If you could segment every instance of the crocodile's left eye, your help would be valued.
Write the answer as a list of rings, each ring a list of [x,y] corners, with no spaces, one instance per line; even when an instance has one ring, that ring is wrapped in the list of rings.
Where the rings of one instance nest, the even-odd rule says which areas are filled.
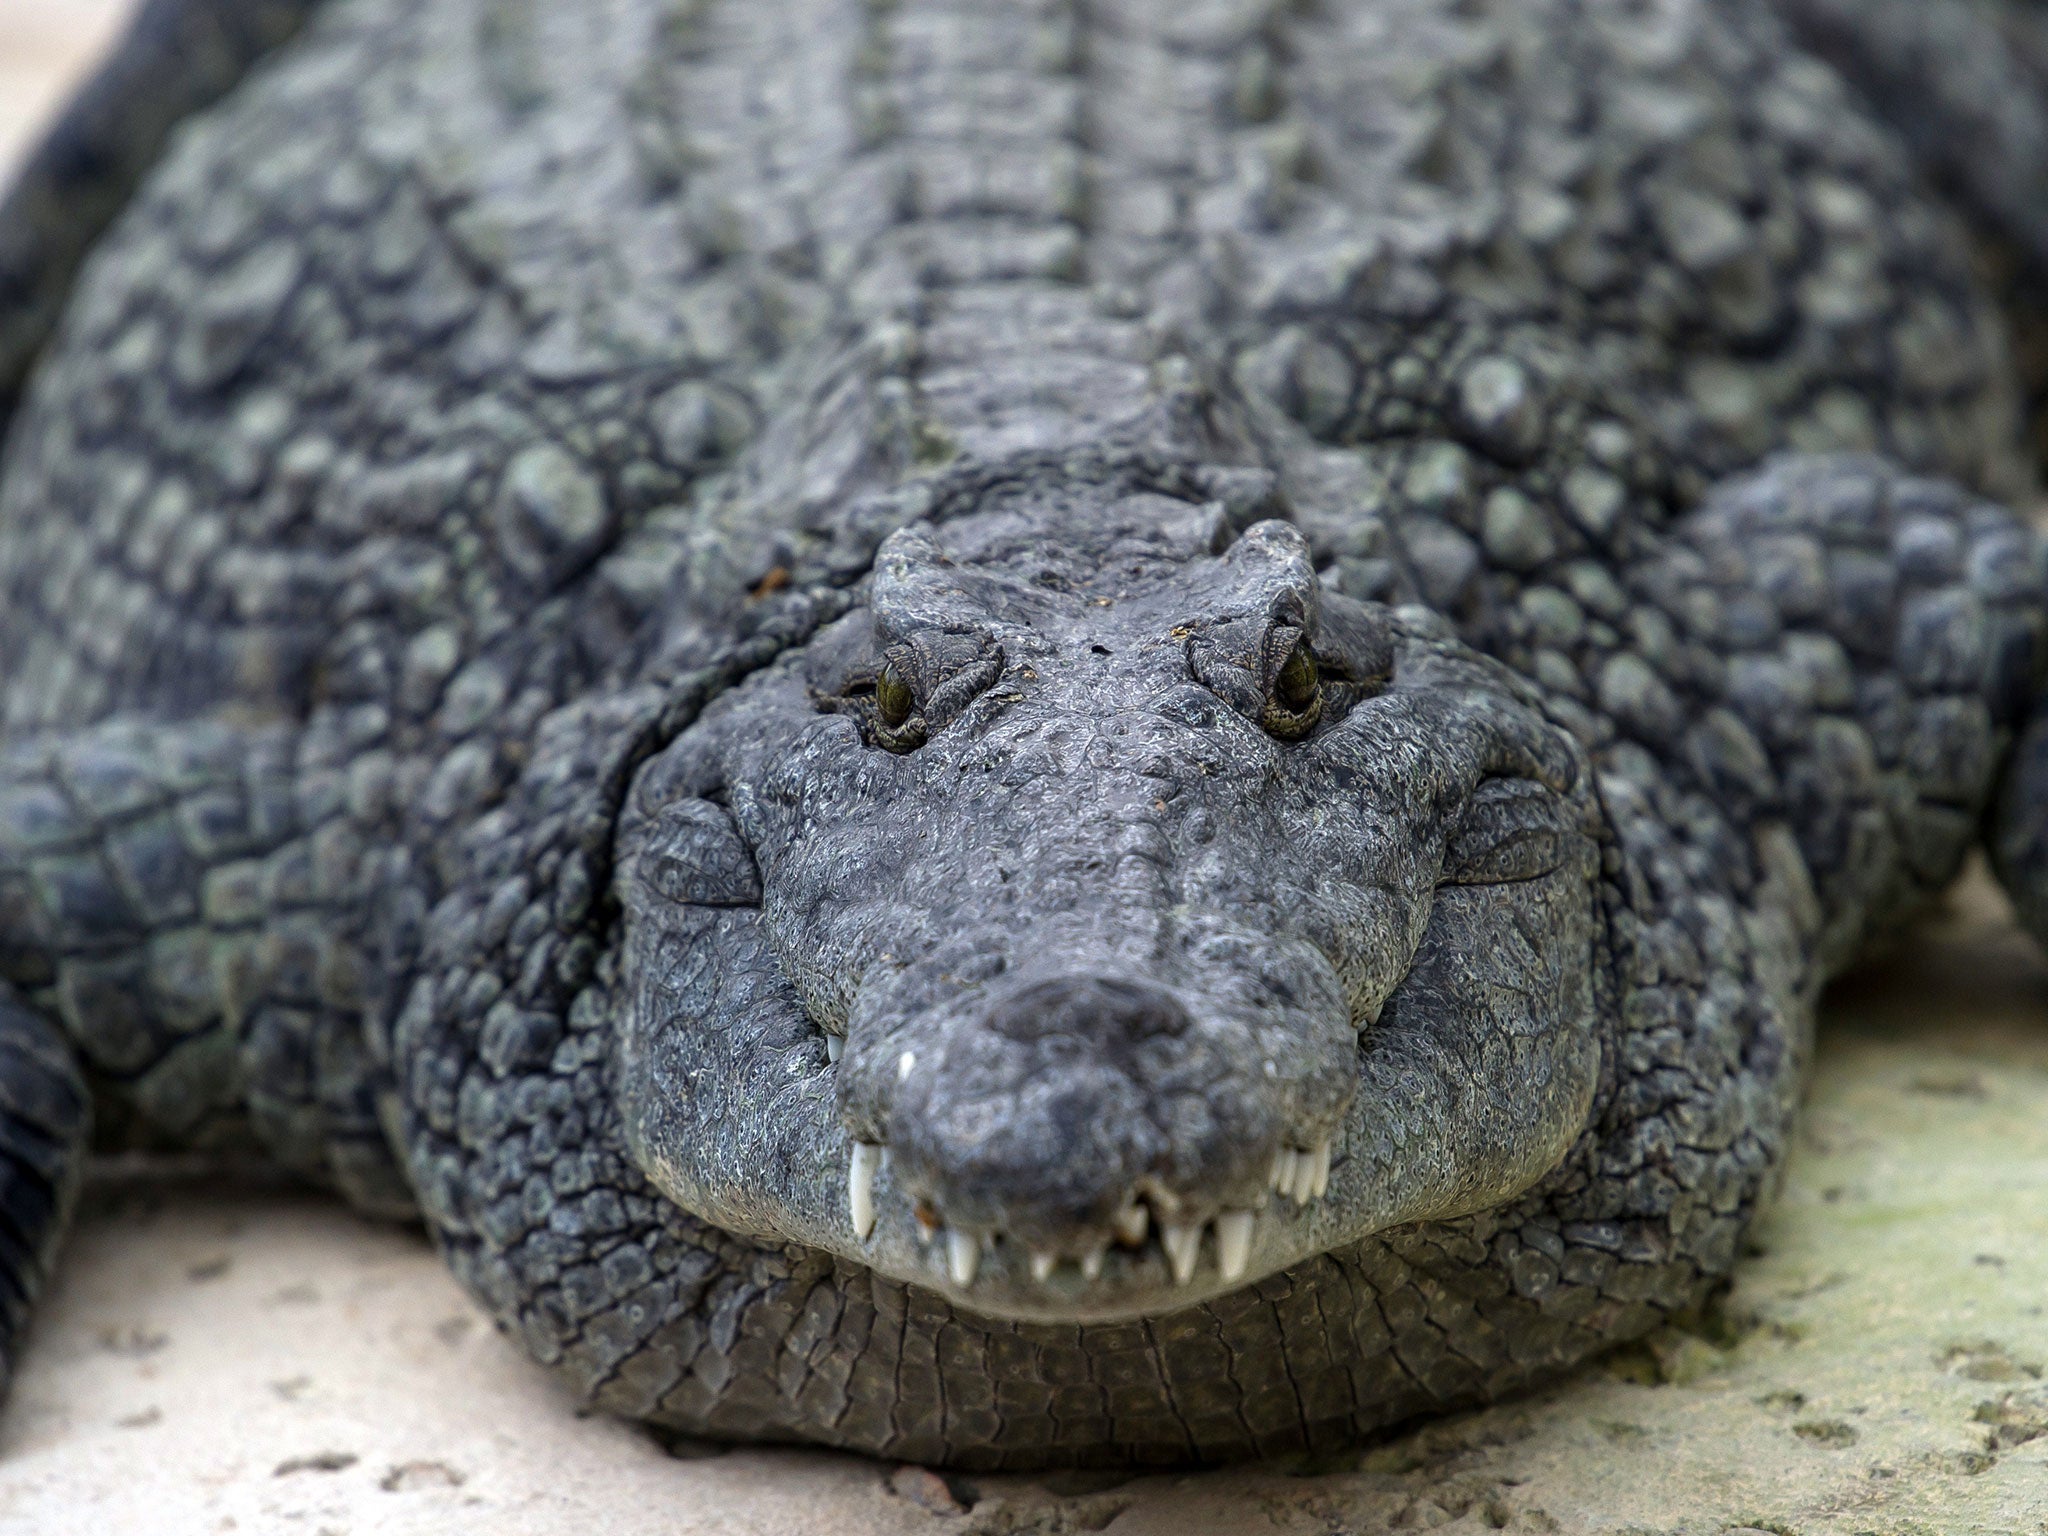
[[[892,645],[875,671],[873,661],[856,665],[837,693],[812,693],[818,709],[858,716],[869,745],[900,755],[915,751],[952,723],[1000,676],[1005,661],[1000,646],[984,646],[973,636],[938,636]]]
[[[1310,732],[1321,717],[1323,705],[1321,670],[1306,635],[1302,635],[1294,644],[1275,676],[1270,699],[1261,716],[1261,725],[1272,735],[1283,740],[1298,740]]]

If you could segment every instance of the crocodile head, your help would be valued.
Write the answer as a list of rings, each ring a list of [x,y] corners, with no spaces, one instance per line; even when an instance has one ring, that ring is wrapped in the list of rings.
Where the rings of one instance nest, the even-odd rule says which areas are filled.
[[[882,548],[865,606],[721,699],[641,776],[621,834],[626,918],[621,1085],[634,1154],[664,1193],[722,1228],[825,1249],[986,1314],[1038,1320],[1115,1319],[1182,1307],[1387,1227],[1481,1210],[1515,1196],[1557,1165],[1585,1124],[1596,1078],[1597,806],[1580,750],[1537,710],[1527,686],[1448,638],[1427,614],[1362,605],[1323,589],[1298,531],[1270,521],[1235,536],[1217,508],[1135,494],[1102,503],[898,531]]]

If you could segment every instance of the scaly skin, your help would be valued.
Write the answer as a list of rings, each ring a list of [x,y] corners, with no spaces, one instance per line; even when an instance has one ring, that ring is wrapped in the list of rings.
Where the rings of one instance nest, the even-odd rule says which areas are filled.
[[[1995,500],[2029,494],[2021,388],[1967,232],[1889,129],[1758,0],[1152,4],[334,1],[303,36],[182,135],[88,264],[0,459],[0,961],[23,999],[60,1027],[127,1134],[259,1141],[373,1209],[418,1208],[469,1290],[597,1404],[698,1434],[806,1440],[967,1467],[1192,1461],[1331,1449],[1413,1414],[1514,1389],[1697,1305],[1723,1276],[1785,1150],[1821,981],[1955,874],[2039,686],[2047,586],[2036,541]],[[2048,872],[2033,749],[2005,787],[1993,842],[2023,898]]]

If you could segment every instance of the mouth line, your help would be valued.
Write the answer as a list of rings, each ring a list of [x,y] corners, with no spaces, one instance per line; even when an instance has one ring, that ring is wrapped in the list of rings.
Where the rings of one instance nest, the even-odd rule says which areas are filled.
[[[1296,1220],[1328,1191],[1334,1138],[1325,1134],[1304,1145],[1282,1145],[1271,1159],[1265,1196],[1254,1208],[1181,1196],[1149,1176],[1136,1181],[1108,1229],[1053,1247],[1035,1249],[996,1229],[949,1225],[927,1202],[916,1202],[910,1213],[933,1279],[964,1293],[993,1279],[1000,1288],[1050,1303],[1113,1303],[1140,1289],[1179,1289],[1192,1285],[1212,1252],[1216,1277],[1226,1286],[1246,1279],[1257,1239],[1274,1224]],[[876,1186],[890,1164],[886,1145],[854,1140],[848,1164],[847,1213],[857,1239],[869,1245],[877,1226]]]

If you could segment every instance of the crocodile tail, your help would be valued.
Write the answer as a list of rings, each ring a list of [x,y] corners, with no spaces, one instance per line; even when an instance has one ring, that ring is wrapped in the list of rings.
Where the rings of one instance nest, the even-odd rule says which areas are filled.
[[[119,212],[180,121],[226,95],[256,60],[292,35],[321,0],[145,0],[127,32],[50,130],[0,202],[0,433],[4,433],[36,356],[56,323],[77,271],[92,243]]]

